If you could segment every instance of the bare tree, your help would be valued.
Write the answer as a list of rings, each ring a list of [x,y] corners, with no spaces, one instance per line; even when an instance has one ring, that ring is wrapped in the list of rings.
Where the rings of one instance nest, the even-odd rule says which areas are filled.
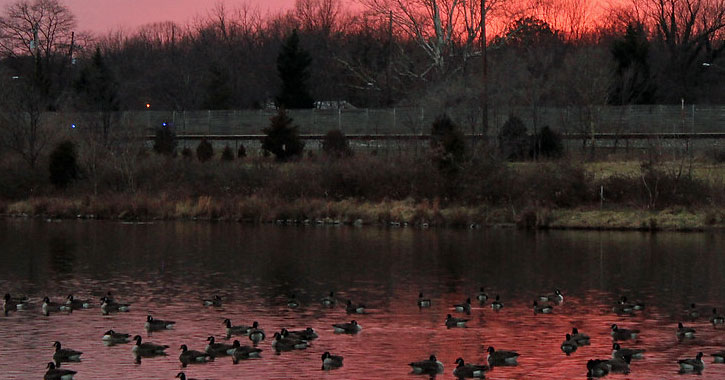
[[[53,56],[61,51],[65,53],[71,46],[73,30],[76,24],[74,15],[58,0],[20,0],[7,6],[5,13],[0,19],[0,51],[7,56],[41,55],[47,64]]]

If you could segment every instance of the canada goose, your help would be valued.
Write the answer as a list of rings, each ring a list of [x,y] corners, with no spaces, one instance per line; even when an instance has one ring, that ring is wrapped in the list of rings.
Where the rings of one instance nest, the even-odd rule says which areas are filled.
[[[491,306],[493,310],[499,310],[503,308],[504,306],[504,305],[500,300],[500,296],[498,295],[495,296],[495,301],[492,302]]]
[[[560,347],[563,352],[568,356],[572,353],[576,351],[579,345],[578,344],[575,340],[573,340],[570,334],[566,334],[564,342],[562,343]]]
[[[205,363],[211,361],[213,361],[213,357],[207,353],[202,352],[194,350],[189,350],[186,344],[182,344],[180,347],[181,353],[179,357],[179,361],[184,365],[195,363]]]
[[[130,334],[117,333],[112,329],[105,332],[102,338],[103,341],[110,344],[128,343],[130,340]]]
[[[549,305],[547,305],[539,306],[537,301],[533,301],[533,306],[534,314],[542,313],[545,314],[550,314],[553,310],[553,306]]]
[[[15,310],[22,310],[28,301],[28,297],[24,296],[20,297],[13,297],[7,292],[4,296],[4,302],[7,306],[6,310],[10,309]]]
[[[65,309],[69,308],[72,310],[84,309],[88,309],[90,306],[90,301],[88,300],[81,300],[75,299],[73,295],[72,294],[67,296],[65,304]]]
[[[679,322],[677,327],[676,334],[677,338],[680,339],[686,338],[690,339],[695,337],[695,329],[690,327],[686,327],[681,323],[683,322]]]
[[[337,302],[334,296],[334,292],[332,291],[331,291],[328,296],[322,298],[321,301],[322,305],[329,307],[334,306]]]
[[[690,306],[689,310],[687,311],[687,315],[689,319],[693,321],[700,317],[700,313],[696,307],[695,303],[692,303]]]
[[[296,294],[292,294],[290,298],[289,298],[287,302],[287,306],[290,308],[296,308],[300,306],[299,302],[296,298]]]
[[[431,307],[431,300],[426,298],[423,298],[423,294],[424,293],[420,292],[418,297],[417,304],[419,308]]]
[[[614,343],[613,346],[612,357],[614,358],[618,357],[623,358],[627,356],[631,357],[633,359],[643,359],[644,357],[645,349],[627,348],[622,348],[619,343]]]
[[[226,334],[227,338],[229,338],[233,335],[248,335],[249,331],[252,327],[250,326],[243,325],[233,326],[231,323],[230,319],[226,319],[222,322],[226,327]]]
[[[587,363],[587,377],[601,377],[606,376],[609,372],[609,368],[608,360],[596,359],[590,359]]]
[[[167,345],[160,345],[152,343],[142,343],[142,339],[140,335],[133,336],[133,338],[136,342],[132,349],[132,353],[138,356],[143,357],[149,357],[162,355],[166,355],[165,350],[170,347]]]
[[[469,296],[463,303],[454,305],[455,311],[459,312],[463,312],[469,314],[470,314],[471,310],[471,299]]]
[[[233,363],[236,364],[241,360],[244,360],[252,358],[259,358],[262,351],[263,350],[258,348],[247,346],[241,346],[239,341],[235,340],[233,343],[234,351],[232,355]]]
[[[283,351],[290,351],[296,349],[306,349],[309,345],[306,341],[290,337],[283,337],[278,331],[273,334],[274,339],[272,343],[272,347],[278,352]]]
[[[443,363],[437,360],[436,355],[430,355],[429,359],[410,363],[408,364],[412,367],[413,373],[420,374],[426,374],[433,375],[443,373],[444,369]]]
[[[447,314],[446,321],[445,319],[445,324],[447,328],[462,327],[460,328],[466,327],[466,322],[470,321],[467,319],[458,318],[454,317],[451,314]]]
[[[496,351],[493,346],[489,346],[487,350],[488,352],[487,360],[491,366],[498,366],[517,365],[517,359],[519,354],[514,351]]]
[[[704,370],[705,366],[703,359],[702,361],[703,353],[700,351],[694,359],[684,359],[678,360],[679,367],[681,373],[700,373]]]
[[[65,349],[61,347],[61,343],[59,341],[55,341],[53,345],[55,348],[55,352],[53,356],[53,360],[57,362],[80,361],[80,357],[82,354],[82,352],[69,349]]]
[[[353,320],[349,323],[332,324],[335,333],[340,333],[355,334],[362,330],[362,326],[358,324],[356,320]]]
[[[617,326],[617,324],[612,324],[611,329],[612,330],[611,334],[614,340],[620,340],[637,339],[638,333],[639,335],[639,330],[633,329],[622,329]]]
[[[618,300],[612,308],[613,312],[619,315],[630,315],[634,314],[634,306],[626,302],[627,298],[624,296],[622,296],[619,301]]]
[[[713,325],[714,328],[717,328],[718,325],[722,325],[725,324],[725,318],[724,316],[717,313],[717,309],[713,307],[712,313],[712,317],[711,315],[710,321]]]
[[[626,296],[621,296],[619,302],[619,304],[623,306],[624,308],[631,309],[634,311],[640,311],[644,309],[645,307],[644,303],[640,302],[636,302],[632,303],[628,302],[628,300]]]
[[[712,357],[713,355],[713,362],[716,363],[725,363],[725,350],[724,350],[711,354]]]
[[[155,331],[167,329],[174,329],[175,321],[167,321],[158,319],[154,319],[151,315],[147,315],[147,317],[145,325],[145,329],[149,331]]]
[[[575,327],[573,328],[572,329],[571,338],[580,346],[590,345],[590,337],[587,335],[579,333],[578,329]]]
[[[101,297],[101,310],[104,315],[114,312],[127,312],[131,309],[129,304],[124,304],[118,303],[108,297]]]
[[[328,352],[324,352],[322,356],[322,369],[324,370],[329,369],[333,369],[338,368],[343,366],[343,356],[333,355]]]
[[[206,299],[202,301],[204,306],[222,307],[222,300],[220,296],[218,295],[214,295],[212,299]]]
[[[213,356],[220,356],[231,355],[236,350],[232,345],[221,343],[215,343],[215,339],[212,335],[207,338],[208,343],[205,349],[205,352]]]
[[[55,302],[50,301],[49,297],[45,296],[47,297],[44,297],[41,309],[43,314],[47,316],[51,313],[61,311],[61,305]]]
[[[357,305],[354,305],[351,300],[348,300],[346,306],[346,312],[349,314],[364,314],[365,312],[365,306],[361,304]]]
[[[539,296],[539,301],[541,301],[548,302],[546,301],[554,302],[558,304],[562,302],[563,302],[564,298],[563,295],[559,289],[555,289],[553,294],[543,295]]]
[[[489,366],[485,365],[466,364],[463,359],[464,358],[458,357],[455,362],[457,365],[453,372],[454,377],[459,379],[466,378],[485,378],[485,372],[489,370]]]
[[[615,357],[610,359],[606,362],[609,367],[609,371],[613,373],[619,373],[628,374],[630,371],[630,364],[632,357],[628,355],[622,357]]]
[[[480,287],[479,290],[479,291],[476,296],[476,298],[480,303],[484,303],[486,302],[488,298],[488,294],[484,291],[484,287]]]
[[[192,378],[187,378],[184,372],[179,372],[175,377],[175,378],[179,378],[181,380],[196,380],[198,379]]]
[[[49,362],[46,367],[47,369],[43,379],[46,380],[72,380],[73,376],[78,372],[72,370],[56,368],[55,363]]]
[[[254,321],[251,328],[249,330],[249,338],[255,345],[266,338],[266,336],[263,329],[260,329],[257,321]]]
[[[295,338],[308,341],[313,340],[318,338],[318,334],[310,326],[304,330],[289,331],[285,328],[282,329],[280,333],[283,337],[288,337]]]

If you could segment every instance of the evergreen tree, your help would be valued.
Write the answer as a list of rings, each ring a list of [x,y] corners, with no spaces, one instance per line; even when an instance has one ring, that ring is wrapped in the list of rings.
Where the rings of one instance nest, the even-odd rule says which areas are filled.
[[[266,152],[274,154],[278,161],[285,161],[302,155],[304,147],[304,143],[300,138],[298,132],[298,127],[292,125],[293,119],[288,117],[283,107],[278,112],[278,114],[270,119],[270,126],[264,129],[265,136],[262,141],[262,149]]]
[[[175,155],[177,144],[178,146],[176,135],[172,129],[169,126],[165,125],[164,126],[158,127],[155,132],[153,150],[158,153],[166,155],[171,156]]]
[[[326,155],[330,157],[339,158],[351,156],[352,152],[347,137],[338,128],[327,132],[322,141],[322,148]]]
[[[204,162],[209,161],[213,157],[214,153],[212,144],[203,137],[196,149],[197,158],[200,162]]]
[[[524,158],[528,152],[529,144],[530,143],[527,130],[522,120],[514,116],[510,116],[508,120],[504,123],[498,136],[500,150],[504,158],[510,160],[516,160]]]
[[[206,97],[203,103],[202,107],[209,110],[223,110],[232,108],[232,94],[233,92],[230,86],[230,79],[227,71],[215,65],[210,68],[210,77],[207,83],[206,90]]]
[[[77,156],[74,142],[69,141],[64,141],[57,145],[51,154],[49,160],[49,168],[50,180],[52,184],[59,188],[64,188],[78,176],[79,169],[77,163]]]
[[[651,79],[649,60],[649,42],[643,25],[639,23],[630,23],[623,38],[614,42],[612,52],[616,65],[616,82],[612,90],[611,102],[618,105],[629,104],[650,104],[655,101],[654,97],[655,89]]]
[[[465,160],[466,150],[464,137],[457,125],[445,114],[436,118],[432,126],[430,143],[433,154],[433,158],[439,169],[451,172],[455,172],[463,162]]]
[[[276,98],[277,106],[289,109],[314,108],[314,101],[307,88],[307,81],[310,76],[308,69],[311,63],[311,59],[308,53],[299,46],[299,37],[295,29],[292,33],[285,41],[277,58],[277,70],[282,83],[280,92]]]
[[[101,115],[101,121],[104,140],[106,140],[110,130],[112,113],[119,110],[118,85],[114,78],[113,74],[106,64],[100,49],[97,47],[90,64],[82,70],[78,79],[74,84],[74,88],[83,103],[81,107],[88,111],[97,112]]]

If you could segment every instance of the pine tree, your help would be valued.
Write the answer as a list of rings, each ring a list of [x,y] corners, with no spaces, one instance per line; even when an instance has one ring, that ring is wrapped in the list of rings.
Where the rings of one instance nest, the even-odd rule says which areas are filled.
[[[277,59],[277,70],[282,83],[280,92],[276,99],[277,106],[289,109],[314,108],[314,101],[307,88],[307,81],[310,76],[308,69],[311,63],[311,59],[308,53],[299,46],[299,37],[296,30],[293,30],[292,34],[288,37],[282,47]]]
[[[119,110],[118,86],[111,71],[106,64],[100,49],[97,47],[90,64],[81,71],[79,79],[74,83],[74,87],[83,104],[81,108],[86,110],[100,113],[104,140],[107,139],[110,129],[112,113]]]
[[[278,161],[285,161],[302,155],[304,147],[304,143],[300,138],[298,132],[298,127],[292,125],[293,119],[288,117],[284,108],[281,108],[276,116],[270,118],[270,126],[262,130],[266,135],[262,141],[262,149],[266,152],[274,154]]]

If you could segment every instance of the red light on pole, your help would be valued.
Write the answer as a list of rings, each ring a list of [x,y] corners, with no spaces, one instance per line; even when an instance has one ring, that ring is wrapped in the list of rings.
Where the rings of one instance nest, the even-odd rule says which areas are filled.
[[[150,103],[146,103],[146,107],[148,110],[151,106],[151,104]]]

